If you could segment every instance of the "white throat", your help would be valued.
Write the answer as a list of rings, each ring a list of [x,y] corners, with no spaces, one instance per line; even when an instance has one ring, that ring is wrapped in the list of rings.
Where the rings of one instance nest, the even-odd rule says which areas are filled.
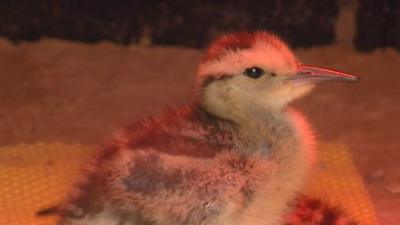
[[[211,85],[205,89],[202,98],[203,100],[202,105],[207,111],[216,116],[233,122],[239,127],[239,132],[242,137],[248,141],[248,150],[255,151],[259,150],[265,153],[273,151],[276,148],[280,148],[285,143],[294,142],[294,128],[290,120],[290,115],[281,107],[274,107],[261,101],[245,101],[246,96],[240,96],[234,97],[230,95],[234,93],[231,87],[223,84],[224,81],[218,81],[215,85]],[[217,84],[221,82],[221,86]]]

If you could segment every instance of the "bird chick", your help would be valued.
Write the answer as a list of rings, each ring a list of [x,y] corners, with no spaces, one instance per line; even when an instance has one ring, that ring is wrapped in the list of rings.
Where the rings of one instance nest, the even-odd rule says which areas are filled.
[[[254,225],[275,225],[282,224],[307,176],[314,160],[314,139],[309,125],[300,113],[288,107],[288,103],[308,93],[317,81],[328,80],[355,81],[356,76],[322,68],[302,65],[282,40],[267,32],[229,34],[212,43],[199,66],[196,81],[196,100],[188,106],[167,112],[158,117],[127,127],[110,146],[100,152],[87,169],[84,179],[78,183],[67,201],[57,210],[61,217],[59,224],[64,225]]]

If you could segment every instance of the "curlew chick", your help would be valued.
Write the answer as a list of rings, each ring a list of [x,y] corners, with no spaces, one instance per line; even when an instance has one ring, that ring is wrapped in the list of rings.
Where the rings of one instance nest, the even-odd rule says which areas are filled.
[[[212,43],[199,66],[196,81],[196,98],[193,104],[176,110],[167,112],[158,117],[141,122],[127,128],[119,135],[115,142],[102,151],[92,162],[83,180],[76,185],[68,200],[56,210],[61,216],[60,225],[276,225],[293,223],[286,219],[314,161],[313,137],[310,127],[300,113],[288,107],[288,103],[308,93],[318,81],[331,80],[356,81],[356,76],[340,72],[301,64],[282,40],[267,32],[239,33],[224,36]]]

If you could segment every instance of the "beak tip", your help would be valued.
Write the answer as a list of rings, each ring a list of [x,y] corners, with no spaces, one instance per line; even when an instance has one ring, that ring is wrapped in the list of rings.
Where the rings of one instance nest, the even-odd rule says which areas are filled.
[[[345,81],[353,83],[357,83],[361,81],[361,78],[358,76],[353,76],[347,80]]]

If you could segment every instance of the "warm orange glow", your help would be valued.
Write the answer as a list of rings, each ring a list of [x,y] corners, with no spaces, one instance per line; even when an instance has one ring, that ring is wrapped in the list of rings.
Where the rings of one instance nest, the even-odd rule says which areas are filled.
[[[55,205],[64,197],[83,163],[91,153],[90,148],[80,145],[72,145],[40,143],[29,145],[20,145],[12,147],[0,147],[0,224],[33,225],[37,224],[46,225],[54,224],[56,217],[35,218],[34,213],[40,209]],[[320,159],[316,164],[316,170],[306,192],[313,196],[325,196],[330,202],[339,204],[351,215],[358,219],[363,225],[376,225],[375,215],[368,195],[359,176],[352,163],[348,151],[342,146],[325,144],[318,147],[317,153]]]

